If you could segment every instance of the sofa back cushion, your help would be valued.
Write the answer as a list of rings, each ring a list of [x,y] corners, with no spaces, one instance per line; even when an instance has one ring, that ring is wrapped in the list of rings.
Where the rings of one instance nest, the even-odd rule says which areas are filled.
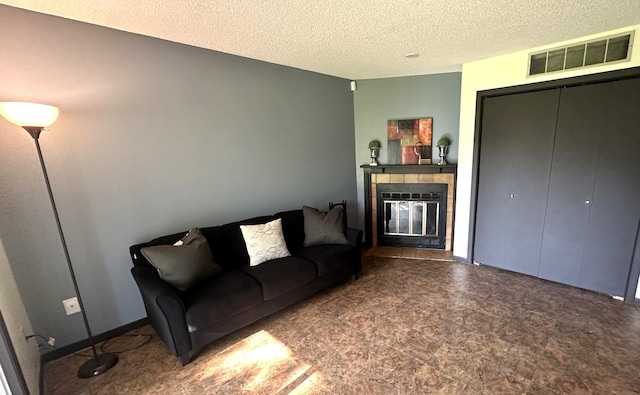
[[[240,267],[249,264],[249,257],[243,235],[239,225],[250,225],[263,224],[275,220],[275,216],[261,216],[231,223],[221,226],[221,240],[223,244],[222,254],[219,262],[221,266],[227,269]]]
[[[281,212],[274,215],[276,217],[281,218],[284,237],[286,241],[287,247],[292,254],[297,253],[302,248],[305,237],[304,230],[304,219],[303,212],[300,208],[299,210],[294,210]]]
[[[280,212],[272,216],[262,216],[235,222],[220,226],[200,228],[208,242],[215,262],[219,264],[224,270],[236,268],[249,264],[249,257],[241,230],[239,225],[248,225],[263,224],[281,217],[283,233],[289,250],[293,255],[303,248],[303,243],[305,238],[303,209],[292,210]],[[171,245],[182,238],[188,230],[157,238],[148,242],[131,246],[130,251],[134,266],[151,266],[140,252],[142,247],[166,244]],[[346,218],[346,211],[343,216]]]

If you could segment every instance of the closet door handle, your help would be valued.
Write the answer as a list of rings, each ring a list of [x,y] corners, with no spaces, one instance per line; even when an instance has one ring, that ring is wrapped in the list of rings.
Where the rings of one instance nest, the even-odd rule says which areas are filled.
[[[585,200],[585,204],[591,204],[591,200],[590,199],[586,199],[588,200]]]

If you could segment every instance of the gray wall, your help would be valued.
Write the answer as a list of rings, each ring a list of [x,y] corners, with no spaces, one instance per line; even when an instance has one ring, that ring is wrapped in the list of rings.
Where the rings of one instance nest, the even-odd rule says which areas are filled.
[[[346,80],[252,60],[7,7],[0,5],[0,101],[30,101],[53,104],[60,108],[60,118],[40,139],[80,287],[94,333],[99,333],[145,317],[144,306],[129,271],[128,246],[163,234],[311,205],[326,209],[328,201],[349,200],[355,213],[356,193],[353,98]],[[57,338],[60,346],[86,337],[80,315],[66,317],[60,300],[74,296],[32,139],[26,132],[0,118],[0,234],[35,332]]]
[[[359,227],[364,230],[364,210],[363,171],[358,167],[371,161],[367,143],[373,139],[378,139],[382,144],[379,160],[380,164],[386,164],[387,144],[386,127],[388,119],[403,119],[423,117],[433,117],[433,142],[444,136],[448,137],[452,143],[447,156],[448,163],[457,163],[460,104],[461,73],[447,73],[430,75],[357,81],[357,90],[354,94],[356,161]],[[434,147],[432,158],[438,158],[438,150]]]

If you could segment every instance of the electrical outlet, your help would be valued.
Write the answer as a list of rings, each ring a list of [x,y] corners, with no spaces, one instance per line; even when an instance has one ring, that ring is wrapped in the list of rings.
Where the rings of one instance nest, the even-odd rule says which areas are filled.
[[[68,316],[71,315],[78,313],[81,311],[80,306],[78,302],[77,297],[73,297],[62,301],[65,311]]]

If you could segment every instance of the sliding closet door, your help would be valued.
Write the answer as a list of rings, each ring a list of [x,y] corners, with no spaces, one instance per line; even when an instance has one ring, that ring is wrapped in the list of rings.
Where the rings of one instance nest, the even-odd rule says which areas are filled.
[[[634,249],[640,214],[640,79],[636,79],[567,88],[563,90],[561,97],[541,257],[539,277],[612,295],[624,296]]]
[[[609,83],[608,105],[601,110],[603,118],[597,122],[603,132],[587,238],[579,285],[585,288],[613,295],[624,296],[632,259],[640,215],[640,78]]]
[[[561,94],[551,175],[543,241],[540,263],[539,277],[569,285],[578,286],[580,282],[580,273],[593,198],[593,191],[602,136],[602,121],[610,115],[604,115],[603,108],[608,106],[609,87],[605,84],[596,84],[563,89]]]
[[[479,175],[478,205],[476,219],[475,260],[480,263],[536,276],[538,271],[550,171],[559,98],[559,90],[543,91],[488,98],[484,102]]]
[[[508,208],[510,190],[512,161],[511,148],[513,144],[512,128],[505,122],[501,121],[506,112],[502,105],[509,103],[509,97],[486,98],[484,104],[483,121],[481,141],[481,151],[479,165],[479,183],[474,252],[475,250],[474,261],[498,267],[504,267],[504,248],[508,218]]]

